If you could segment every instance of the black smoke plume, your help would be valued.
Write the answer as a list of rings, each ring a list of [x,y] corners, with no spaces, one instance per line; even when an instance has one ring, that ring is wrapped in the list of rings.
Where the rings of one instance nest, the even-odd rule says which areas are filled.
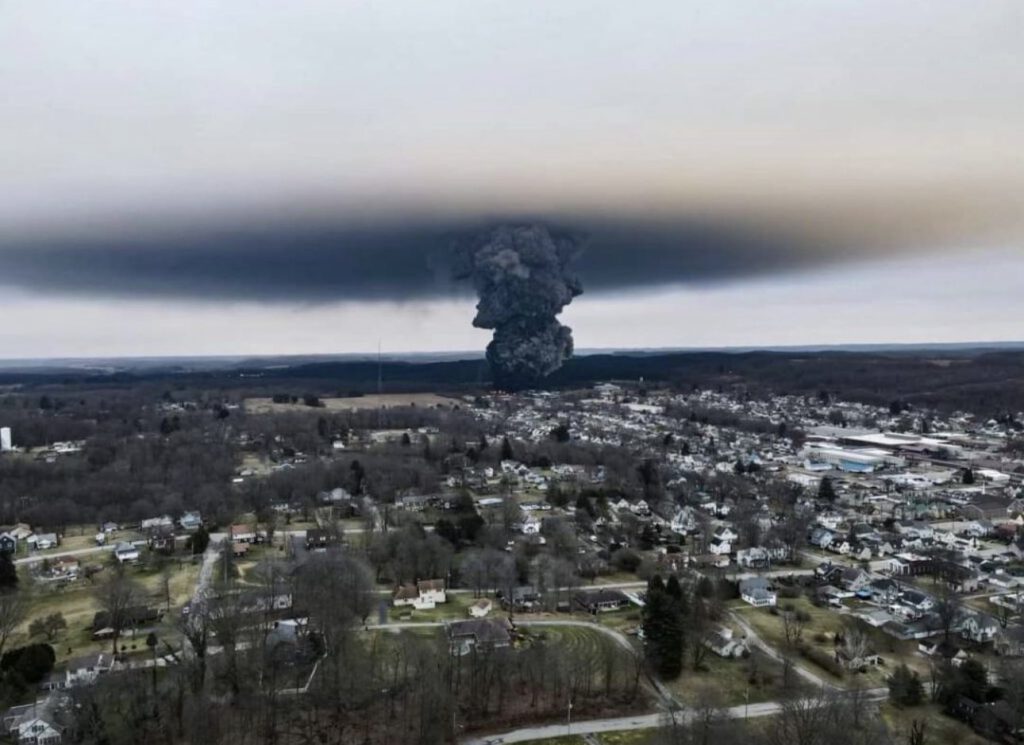
[[[579,252],[578,238],[554,234],[542,225],[506,225],[489,230],[457,248],[458,260],[456,273],[459,278],[472,280],[479,296],[474,326],[495,331],[486,353],[495,383],[501,389],[516,390],[533,387],[560,367],[574,353],[571,329],[558,321],[557,316],[582,290],[580,281],[568,268]]]

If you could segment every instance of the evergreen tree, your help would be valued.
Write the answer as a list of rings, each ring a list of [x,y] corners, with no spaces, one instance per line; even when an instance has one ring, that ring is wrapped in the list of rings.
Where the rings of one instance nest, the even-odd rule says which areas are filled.
[[[659,676],[666,679],[674,679],[681,673],[683,661],[685,604],[683,592],[677,578],[671,577],[666,585],[657,574],[649,582],[646,603],[643,616],[645,651],[650,665]]]
[[[821,479],[818,492],[818,499],[822,501],[831,502],[835,501],[836,495],[831,479],[826,476]]]
[[[190,539],[191,548],[193,555],[197,555],[205,553],[210,541],[210,537],[208,532],[205,527],[201,525],[196,532]]]
[[[509,439],[507,436],[503,438],[501,449],[501,461],[510,460],[514,460],[514,452]]]
[[[924,691],[922,683],[917,673],[911,670],[904,664],[895,669],[888,681],[888,685],[892,701],[899,706],[915,706],[921,704],[924,698]]]
[[[17,589],[18,585],[18,576],[16,567],[9,552],[0,553],[0,591],[13,591]]]

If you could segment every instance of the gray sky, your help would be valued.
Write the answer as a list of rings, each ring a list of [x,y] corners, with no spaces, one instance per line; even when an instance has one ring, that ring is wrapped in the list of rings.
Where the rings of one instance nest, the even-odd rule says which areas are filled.
[[[128,0],[0,2],[0,304],[0,357],[133,354],[340,352],[374,350],[379,336],[392,351],[481,348],[489,334],[470,328],[474,303],[450,283],[443,250],[450,236],[499,219],[540,219],[590,236],[579,267],[587,292],[564,313],[580,347],[987,340],[1019,339],[1024,294],[1024,4],[995,0],[643,2],[405,2]]]

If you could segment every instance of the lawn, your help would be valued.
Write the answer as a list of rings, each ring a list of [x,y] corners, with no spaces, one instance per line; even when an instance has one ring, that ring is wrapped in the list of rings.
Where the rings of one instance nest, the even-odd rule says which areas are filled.
[[[676,680],[665,683],[669,689],[683,704],[694,704],[709,695],[716,704],[729,707],[749,703],[757,703],[774,700],[806,687],[806,683],[794,672],[788,691],[783,682],[782,665],[755,648],[747,659],[724,659],[710,652],[704,662],[705,670],[697,672],[687,668]]]
[[[613,732],[601,734],[596,737],[597,741],[603,745],[653,745],[657,739],[657,731],[653,729],[642,729],[636,730]]]
[[[912,723],[915,719],[926,723],[925,742],[937,745],[986,745],[990,742],[973,731],[968,725],[945,715],[937,705],[923,705],[918,707],[902,708],[886,702],[880,709],[882,717],[894,741],[907,742]]]
[[[41,639],[30,639],[27,628],[32,620],[61,612],[68,626],[51,642],[56,652],[58,662],[87,653],[110,649],[111,642],[92,640],[92,625],[95,614],[101,609],[96,597],[96,588],[110,570],[106,569],[92,581],[83,578],[62,587],[40,583],[31,584],[27,581],[22,590],[31,599],[26,619],[8,645],[13,647]],[[170,609],[161,625],[164,634],[172,633],[174,622],[181,607],[192,596],[199,571],[199,564],[186,560],[168,564],[170,573]],[[163,588],[162,572],[158,569],[140,565],[127,569],[130,575],[139,585],[143,593],[140,603],[166,610],[167,601]],[[143,641],[126,635],[123,641],[130,651],[133,644],[140,650],[144,649]]]
[[[887,664],[863,674],[848,674],[842,678],[838,678],[810,660],[802,657],[794,648],[793,653],[796,664],[808,669],[818,676],[840,685],[854,683],[875,687],[884,685],[889,670],[900,661],[911,661],[912,649],[904,645],[889,645],[885,634],[864,624],[850,616],[841,615],[829,609],[815,606],[805,597],[793,598],[779,598],[778,614],[768,609],[757,609],[747,606],[737,609],[741,616],[767,644],[783,652],[790,646],[787,642],[783,615],[787,610],[803,615],[807,619],[800,638],[802,644],[832,655],[835,649],[834,639],[837,632],[844,632],[854,624],[867,635],[877,653],[882,655]]]
[[[448,620],[465,619],[469,618],[468,608],[476,599],[466,594],[448,594],[446,603],[437,605],[433,610],[416,610],[409,606],[389,607],[389,620],[393,622],[436,622]]]

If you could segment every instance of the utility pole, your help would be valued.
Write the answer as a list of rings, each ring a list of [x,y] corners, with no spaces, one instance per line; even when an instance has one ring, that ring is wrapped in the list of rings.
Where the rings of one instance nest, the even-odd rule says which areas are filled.
[[[571,714],[573,706],[571,696],[571,692],[570,694],[567,709],[567,735],[571,735]]]

